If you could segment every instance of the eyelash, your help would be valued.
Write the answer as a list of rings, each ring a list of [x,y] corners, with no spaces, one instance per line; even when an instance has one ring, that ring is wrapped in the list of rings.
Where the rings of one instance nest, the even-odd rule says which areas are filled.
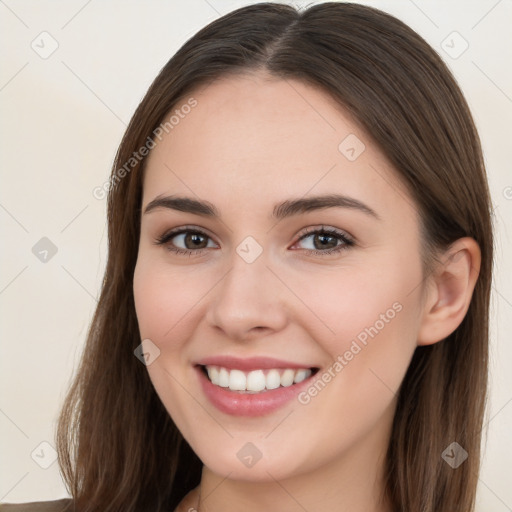
[[[300,237],[296,242],[299,242],[313,234],[318,234],[334,236],[343,242],[343,244],[326,250],[306,249],[309,254],[324,256],[344,251],[355,245],[355,241],[345,233],[336,229],[323,227],[319,228],[310,228],[304,233]],[[198,250],[183,249],[176,247],[172,247],[168,242],[178,235],[185,233],[198,234],[207,238],[212,238],[207,234],[199,229],[186,226],[187,227],[178,228],[165,233],[155,240],[155,245],[166,245],[167,250],[179,254],[191,256],[197,256],[203,252],[207,248],[196,249]]]

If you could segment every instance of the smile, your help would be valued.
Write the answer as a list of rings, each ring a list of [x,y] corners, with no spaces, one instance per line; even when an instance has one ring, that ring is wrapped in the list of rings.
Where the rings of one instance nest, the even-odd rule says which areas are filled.
[[[310,384],[315,375],[319,371],[319,367],[308,367],[299,363],[284,361],[265,357],[241,358],[225,356],[218,356],[196,361],[194,365],[201,387],[206,399],[221,412],[233,416],[257,417],[270,414],[274,412],[288,404],[296,402],[297,395]]]
[[[228,388],[232,391],[251,393],[255,393],[264,392],[282,387],[288,387],[301,382],[308,378],[312,375],[312,369],[259,369],[247,372],[236,369],[230,369],[217,366],[209,365],[204,368],[211,383],[222,388]]]

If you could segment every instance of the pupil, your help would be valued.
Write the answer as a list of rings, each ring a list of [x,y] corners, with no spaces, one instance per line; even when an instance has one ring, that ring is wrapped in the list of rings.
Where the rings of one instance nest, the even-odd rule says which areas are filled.
[[[325,239],[329,239],[334,240],[334,243],[336,243],[336,239],[332,236],[328,235],[318,235],[322,240],[321,244],[321,248],[325,248],[327,241],[326,243]]]
[[[201,239],[202,235],[196,234],[191,234],[193,235],[189,235],[192,240],[194,245],[196,245],[196,246],[201,243],[200,237]]]

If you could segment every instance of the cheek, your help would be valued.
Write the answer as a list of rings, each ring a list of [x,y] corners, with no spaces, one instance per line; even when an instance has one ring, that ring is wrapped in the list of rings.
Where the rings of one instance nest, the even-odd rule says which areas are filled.
[[[308,328],[317,340],[333,358],[350,349],[354,340],[364,347],[369,345],[372,340],[381,340],[379,345],[400,341],[405,344],[415,343],[414,334],[418,312],[417,308],[418,298],[415,286],[421,280],[421,270],[419,262],[409,263],[407,267],[389,257],[389,261],[380,260],[371,264],[342,268],[326,273],[317,273],[315,277],[295,275],[295,292],[304,300],[312,314],[307,315]]]
[[[207,287],[204,281],[187,269],[171,270],[150,259],[145,261],[138,261],[135,268],[133,285],[135,306],[141,336],[152,340],[163,348],[172,349],[174,345],[166,343],[166,340],[180,340],[179,332],[187,325],[187,320],[206,292]]]
[[[395,259],[379,260],[379,265],[368,265],[360,271],[351,269],[330,279],[327,296],[316,292],[314,305],[319,315],[336,333],[321,338],[324,350],[329,354],[333,363],[328,374],[324,375],[325,392],[322,387],[323,400],[334,405],[331,414],[344,417],[344,411],[359,411],[354,417],[374,419],[391,403],[402,381],[416,347],[419,316],[418,308],[421,277],[421,265],[417,256],[411,255],[408,260]],[[328,413],[319,408],[317,412],[326,422]],[[312,397],[305,396],[305,401]]]
[[[135,307],[141,340],[149,340],[158,348],[153,348],[155,354],[158,349],[158,357],[147,368],[149,375],[158,394],[163,391],[175,395],[175,383],[170,375],[174,375],[181,380],[180,374],[183,370],[183,344],[180,340],[185,338],[179,336],[179,331],[183,329],[184,321],[180,322],[179,318],[186,318],[187,300],[182,299],[184,294],[175,292],[183,288],[170,276],[166,276],[154,262],[139,260],[135,268],[133,286]],[[162,400],[165,404],[165,396],[161,396]]]
[[[320,465],[331,457],[339,455],[370,435],[371,431],[390,424],[394,413],[395,400],[415,349],[415,337],[414,304],[403,299],[396,301],[397,295],[392,293],[379,299],[363,300],[357,304],[341,301],[336,309],[339,315],[330,317],[337,335],[319,340],[331,359],[331,363],[320,371],[315,381],[301,393],[298,400],[300,404],[295,419],[300,417],[309,430],[322,432],[323,439],[309,440],[313,444],[308,460],[313,465]],[[277,442],[273,449],[279,450],[278,439],[271,439]]]
[[[419,316],[418,308],[420,287],[415,287],[421,280],[420,262],[411,259],[406,267],[403,262],[381,261],[379,266],[367,266],[361,271],[351,269],[315,279],[315,284],[311,285],[306,280],[302,282],[304,293],[309,299],[308,303],[318,318],[322,319],[323,331],[315,329],[316,341],[330,357],[331,363],[319,378],[318,389],[305,393],[304,402],[321,402],[334,404],[330,414],[343,415],[342,411],[361,411],[360,419],[368,414],[361,409],[361,404],[367,404],[376,411],[390,402],[399,388],[416,347]],[[319,407],[318,414],[327,422],[329,413]],[[317,391],[321,390],[323,399],[316,400]],[[386,273],[378,269],[386,268]]]
[[[193,285],[185,286],[187,280],[177,272],[169,274],[168,270],[148,258],[138,260],[134,273],[133,288],[136,313],[141,339],[149,339],[161,350],[158,356],[147,368],[148,374],[156,392],[181,432],[189,433],[195,430],[189,414],[191,402],[189,395],[183,392],[183,385],[187,380],[189,367],[183,347],[184,342],[180,341],[186,339],[185,329],[190,329],[190,323],[186,324],[193,305],[199,300],[198,292],[188,291],[195,289]]]

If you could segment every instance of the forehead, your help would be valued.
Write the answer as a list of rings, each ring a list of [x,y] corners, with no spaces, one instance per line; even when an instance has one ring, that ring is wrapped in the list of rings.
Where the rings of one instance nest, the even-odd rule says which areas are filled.
[[[283,80],[257,74],[224,78],[194,90],[177,104],[165,119],[175,112],[173,125],[151,151],[146,166],[144,180],[144,205],[160,194],[178,194],[205,198],[217,205],[221,211],[242,206],[253,211],[267,210],[278,201],[288,198],[337,192],[352,196],[370,203],[386,217],[386,212],[400,216],[415,210],[412,200],[384,155],[365,133],[327,93],[297,80]],[[193,108],[182,108],[192,100],[196,101]]]

